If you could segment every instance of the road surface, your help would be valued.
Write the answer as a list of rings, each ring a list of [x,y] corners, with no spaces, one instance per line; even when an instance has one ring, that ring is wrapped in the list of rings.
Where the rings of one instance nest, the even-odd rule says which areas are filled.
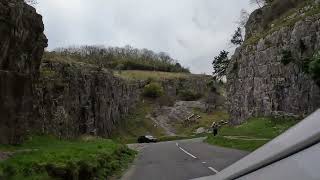
[[[203,138],[197,138],[197,139],[163,142],[152,144],[138,144],[130,145],[128,146],[139,151],[139,155],[129,170],[122,178],[122,180],[184,180],[206,176],[213,175],[219,171],[220,171],[248,154],[248,152],[214,146],[203,143]]]

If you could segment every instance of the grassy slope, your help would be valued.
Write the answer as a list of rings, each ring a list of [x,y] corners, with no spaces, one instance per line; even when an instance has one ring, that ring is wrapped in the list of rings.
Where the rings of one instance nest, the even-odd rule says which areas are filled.
[[[138,136],[149,134],[157,137],[164,136],[165,132],[160,128],[159,127],[155,127],[154,124],[151,119],[147,118],[146,116],[151,113],[154,107],[154,105],[151,101],[147,100],[143,101],[145,102],[141,102],[136,106],[136,110],[130,114],[131,115],[127,117],[125,122],[119,125],[117,132],[117,133],[113,134],[114,139],[123,143],[136,143],[137,139]]]
[[[177,73],[167,72],[153,71],[149,71],[131,70],[126,70],[122,71],[114,71],[114,75],[129,80],[146,80],[150,79],[155,80],[165,80],[169,79],[186,78],[192,75],[191,74],[185,73]]]
[[[23,145],[17,146],[0,146],[0,149],[10,150],[16,152],[14,156],[4,161],[0,161],[0,180],[3,175],[7,179],[40,179],[53,179],[52,176],[58,172],[60,172],[59,178],[65,176],[78,177],[80,173],[83,177],[96,177],[100,179],[116,175],[132,161],[136,153],[122,145],[116,144],[112,140],[92,138],[84,140],[77,140],[69,141],[59,140],[53,137],[40,137],[36,136],[27,141]]]
[[[219,135],[216,137],[209,135],[206,141],[211,144],[238,149],[246,150],[248,151],[252,151],[256,149],[282,133],[298,122],[297,120],[289,119],[264,118],[251,118],[245,123],[239,126],[232,127],[230,126],[223,127],[219,132]],[[244,136],[244,139],[228,139],[223,136]],[[268,140],[244,140],[246,139],[270,139]]]

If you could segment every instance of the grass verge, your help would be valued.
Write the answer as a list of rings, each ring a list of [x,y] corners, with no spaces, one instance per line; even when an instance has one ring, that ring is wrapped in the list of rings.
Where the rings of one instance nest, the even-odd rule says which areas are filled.
[[[45,137],[35,136],[26,141],[25,143],[19,146],[13,146],[9,148],[6,146],[4,147],[16,153],[10,158],[0,162],[0,179],[8,179],[17,180],[24,179],[29,180],[64,179],[75,179],[79,180],[92,179],[104,179],[119,175],[134,158],[136,153],[125,146],[113,142],[112,140],[96,138],[91,138],[84,140],[72,140],[74,141],[59,140],[53,137]]]
[[[276,137],[294,125],[298,122],[296,119],[288,118],[280,118],[265,117],[261,118],[251,118],[245,123],[241,125],[232,127],[233,126],[227,126],[220,128],[219,135],[215,137],[210,134],[206,140],[206,142],[210,144],[215,145],[248,151],[252,151],[260,147],[269,141],[263,139],[272,139]],[[240,137],[239,139],[234,139],[226,138],[226,136]],[[242,139],[241,137],[246,137]]]
[[[248,151],[253,151],[268,142],[267,140],[249,140],[233,139],[229,139],[222,136],[218,136],[214,137],[213,135],[209,135],[206,140],[207,143],[214,145],[236,149]]]

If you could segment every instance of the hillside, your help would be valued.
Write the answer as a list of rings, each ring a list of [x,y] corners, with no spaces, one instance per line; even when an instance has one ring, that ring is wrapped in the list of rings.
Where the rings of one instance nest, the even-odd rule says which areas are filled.
[[[189,69],[184,67],[176,60],[172,58],[165,52],[156,53],[150,50],[146,49],[140,49],[134,48],[130,46],[120,47],[110,47],[106,48],[102,46],[79,46],[81,47],[57,48],[50,52],[45,52],[44,57],[48,59],[57,59],[55,60],[67,59],[72,61],[81,62],[98,66],[102,68],[105,68],[117,70],[147,70],[152,71],[173,72],[177,72],[190,73]]]
[[[318,33],[320,28],[319,16],[320,18],[320,9],[318,1],[295,1],[275,1],[271,4],[257,10],[252,13],[246,26],[247,31],[246,38],[242,46],[236,49],[235,53],[232,57],[228,72],[227,94],[231,121],[235,124],[240,124],[250,117],[283,115],[285,116],[304,117],[320,106],[320,91],[318,83],[319,74],[316,68],[319,61],[318,53],[320,45],[319,37]],[[275,8],[276,4],[280,5]]]

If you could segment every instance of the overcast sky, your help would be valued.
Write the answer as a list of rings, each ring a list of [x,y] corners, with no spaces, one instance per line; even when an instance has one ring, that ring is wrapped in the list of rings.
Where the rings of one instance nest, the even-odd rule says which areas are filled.
[[[159,53],[161,51],[169,53],[171,57],[178,59],[181,64],[190,68],[193,73],[203,73],[212,74],[211,60],[218,54],[220,50],[226,49],[232,51],[233,49],[229,42],[231,36],[236,28],[241,9],[245,9],[249,11],[253,8],[249,3],[249,0],[38,0],[37,11],[44,16],[45,32],[49,40],[49,50],[59,47],[66,47],[72,45],[90,45],[121,46],[130,45],[137,48],[147,48]]]

